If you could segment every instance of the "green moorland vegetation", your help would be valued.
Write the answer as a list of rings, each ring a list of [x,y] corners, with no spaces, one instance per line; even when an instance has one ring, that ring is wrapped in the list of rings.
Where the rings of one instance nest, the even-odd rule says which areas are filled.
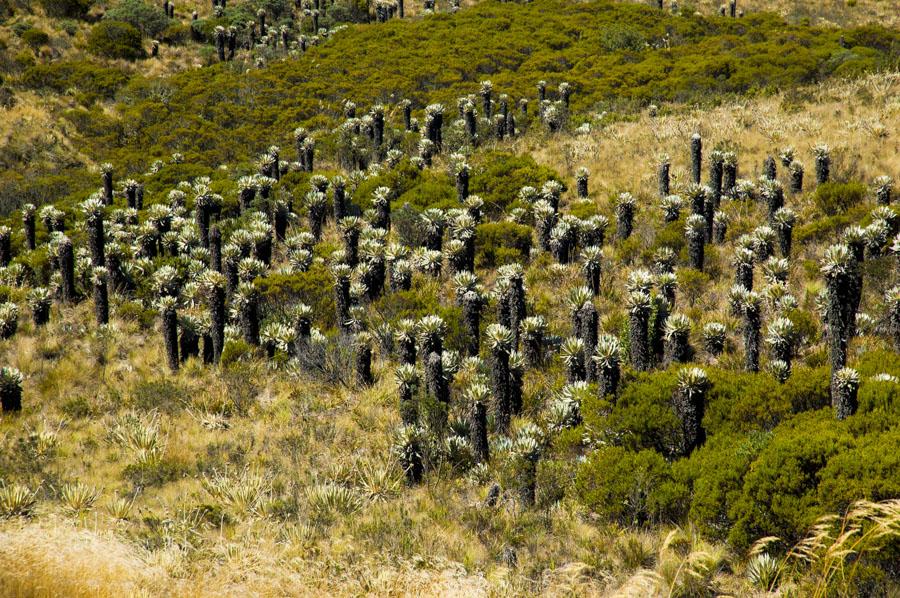
[[[259,46],[221,64],[210,52],[222,27],[266,16],[295,35],[313,34],[288,2],[234,0],[216,16],[204,12],[181,43],[209,59],[204,67],[142,75],[148,31],[166,38],[166,23],[121,3],[82,33],[95,54],[18,66],[4,84],[17,91],[68,97],[56,108],[83,160],[1,172],[4,225],[0,231],[0,593],[86,595],[466,594],[891,596],[900,589],[900,216],[890,175],[896,175],[900,32],[872,25],[850,29],[815,28],[750,10],[742,19],[662,11],[641,4],[542,0],[526,4],[485,2],[453,12],[339,27],[360,8],[333,4],[320,23],[332,31],[307,49]],[[482,119],[485,104],[497,114],[505,100],[514,119]],[[539,106],[536,84],[543,79],[550,102]],[[72,18],[87,12],[90,3],[71,1]],[[403,100],[411,101],[413,122],[404,123]],[[441,102],[444,126],[431,124]]]
[[[486,78],[514,99],[530,98],[534,115],[537,80],[546,80],[552,89],[565,80],[571,86],[573,114],[587,115],[588,111],[628,110],[654,102],[714,102],[733,94],[748,96],[897,65],[900,54],[900,33],[874,25],[842,30],[787,24],[778,15],[751,13],[741,19],[724,19],[685,11],[677,17],[641,4],[544,0],[512,7],[489,1],[455,14],[438,14],[412,22],[395,20],[374,27],[355,25],[295,59],[280,60],[279,52],[269,50],[264,68],[250,68],[242,61],[182,72],[166,78],[145,78],[137,71],[81,60],[36,64],[23,70],[19,85],[39,92],[75,90],[82,103],[62,115],[74,126],[80,148],[95,161],[114,161],[123,176],[142,172],[148,163],[180,152],[187,162],[211,173],[217,165],[244,161],[273,144],[290,146],[291,133],[296,126],[326,131],[338,123],[345,98],[363,105],[411,100],[417,112],[433,101],[448,105]],[[56,170],[61,177],[33,179],[11,168],[0,183],[0,206],[5,211],[55,195],[83,194],[93,183],[69,163],[50,164],[40,175]],[[220,19],[201,19],[192,26],[205,32],[220,23],[243,22],[252,11],[253,3],[229,5]],[[95,101],[116,98],[117,114],[100,111]]]

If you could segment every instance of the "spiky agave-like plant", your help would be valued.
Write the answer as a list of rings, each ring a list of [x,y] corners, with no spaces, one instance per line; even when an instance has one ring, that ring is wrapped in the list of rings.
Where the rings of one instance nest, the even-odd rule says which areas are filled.
[[[753,289],[754,267],[756,257],[754,252],[748,248],[740,246],[736,248],[734,257],[735,273],[735,285],[741,286],[749,291]]]
[[[224,346],[226,317],[225,302],[226,281],[224,275],[208,269],[201,277],[200,283],[205,293],[210,323],[209,332],[212,351],[210,358],[213,363],[219,363]]]
[[[0,406],[4,413],[17,412],[21,410],[23,389],[22,384],[24,379],[21,373],[18,369],[11,367],[4,367],[0,369]]]
[[[618,339],[611,335],[605,334],[600,336],[593,356],[593,360],[596,368],[596,375],[598,390],[598,396],[603,397],[616,395],[620,378],[622,354],[622,346]]]
[[[895,351],[900,351],[900,284],[887,291],[885,298],[886,317],[888,329],[892,340]]]
[[[32,313],[32,320],[35,326],[43,326],[49,321],[52,302],[52,296],[48,288],[42,287],[38,287],[31,290],[28,294],[27,299],[27,303]]]
[[[405,475],[408,484],[415,485],[421,483],[425,470],[425,449],[427,441],[426,432],[421,428],[415,425],[404,425],[397,432],[392,447],[392,451]]]
[[[108,325],[109,317],[108,282],[108,271],[104,266],[99,266],[92,269],[91,281],[93,294],[95,318],[98,325]]]
[[[170,296],[163,296],[157,302],[157,307],[160,313],[162,320],[162,330],[168,368],[173,372],[177,372],[180,366],[179,353],[177,298]]]
[[[491,357],[491,387],[495,400],[495,406],[496,410],[495,417],[497,427],[500,432],[504,433],[508,430],[512,414],[512,407],[510,399],[510,354],[512,350],[512,334],[508,327],[498,324],[491,324],[486,331],[486,339],[489,346]]]
[[[829,181],[830,176],[831,162],[830,149],[828,145],[823,144],[817,146],[813,149],[815,160],[816,181],[818,186]]]
[[[18,306],[14,303],[10,302],[0,303],[0,339],[7,339],[12,337],[16,332],[18,328],[18,319],[19,313]]]
[[[704,349],[711,357],[717,357],[723,352],[727,333],[725,326],[718,322],[709,322],[703,327],[702,336]]]
[[[657,170],[658,188],[658,193],[660,198],[664,198],[670,195],[670,177],[671,159],[666,153],[659,157],[659,162]]]
[[[616,213],[617,237],[621,240],[625,240],[629,238],[633,230],[633,223],[636,201],[633,195],[625,191],[618,196],[616,204]]]
[[[796,213],[789,208],[782,207],[775,211],[772,221],[772,227],[776,232],[778,239],[779,247],[782,257],[789,258],[792,246],[792,235],[796,220]]]
[[[716,211],[713,216],[713,226],[712,241],[716,244],[724,244],[730,219],[727,213],[720,211]]]
[[[793,359],[794,347],[796,340],[796,329],[794,324],[790,319],[783,317],[778,317],[770,323],[767,329],[766,341],[770,347],[773,360],[783,362],[787,367],[787,376],[791,375],[790,374],[791,363]]]
[[[681,456],[686,456],[704,443],[706,434],[702,424],[705,408],[706,395],[710,385],[709,379],[704,369],[693,367],[681,369],[678,375],[678,385],[673,397],[673,404],[677,415],[681,423],[681,436],[678,451]]]
[[[893,180],[890,176],[884,175],[876,178],[873,183],[873,188],[876,201],[876,204],[882,206],[887,206],[891,204],[892,198]]]
[[[666,318],[664,331],[665,347],[665,359],[667,363],[682,363],[690,361],[693,355],[693,351],[690,345],[690,334],[692,326],[692,322],[686,315],[679,313],[672,313]]]
[[[847,358],[847,345],[855,324],[856,310],[855,297],[856,281],[858,274],[858,264],[847,245],[834,245],[826,249],[821,269],[826,281],[827,299],[824,318],[828,328],[827,334],[830,353],[830,359],[833,373],[845,367]]]
[[[788,164],[790,185],[789,186],[790,192],[796,194],[801,193],[803,189],[804,169],[803,165],[797,161],[793,161]]]
[[[692,135],[690,142],[691,170],[692,180],[694,184],[699,184],[701,179],[702,159],[702,139],[700,134],[696,133]]]
[[[585,285],[590,289],[593,296],[599,295],[602,269],[602,261],[603,254],[602,250],[599,246],[593,245],[584,248],[581,253],[582,263],[582,270],[585,280]]]
[[[588,187],[589,173],[588,169],[584,167],[580,167],[576,172],[576,193],[579,198],[588,198]]]
[[[837,420],[842,420],[855,414],[858,407],[858,401],[857,396],[860,380],[859,374],[855,369],[844,367],[833,374],[831,386],[832,388],[832,403]]]
[[[660,201],[659,207],[663,213],[663,219],[664,223],[668,223],[675,222],[679,219],[684,203],[681,197],[677,195],[665,195]]]
[[[756,293],[751,291],[744,294],[740,308],[743,316],[742,328],[743,332],[745,356],[745,370],[752,372],[759,371],[760,336],[761,332],[761,297]]]
[[[487,409],[491,401],[491,391],[486,385],[476,382],[469,387],[466,392],[466,398],[469,410],[469,434],[476,462],[485,464],[490,458],[487,424]]]
[[[26,249],[33,250],[36,248],[36,231],[35,216],[37,207],[30,203],[26,203],[22,208],[22,218]]]
[[[704,266],[705,247],[705,236],[706,222],[703,216],[698,214],[693,214],[687,218],[685,225],[685,233],[688,244],[688,250],[690,263],[690,267],[701,272]]]

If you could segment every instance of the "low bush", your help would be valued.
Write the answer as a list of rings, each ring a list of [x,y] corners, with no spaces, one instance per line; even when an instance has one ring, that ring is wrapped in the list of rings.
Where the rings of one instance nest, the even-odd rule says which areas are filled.
[[[529,258],[532,242],[532,229],[528,226],[505,222],[489,222],[477,226],[476,249],[476,266],[481,267],[489,267],[516,262],[526,262]]]
[[[39,0],[39,3],[42,7],[47,15],[51,17],[64,18],[81,18],[85,16],[93,4],[93,0]]]
[[[140,31],[132,25],[123,21],[104,20],[93,27],[88,38],[88,49],[92,54],[106,58],[132,60],[146,58],[146,53],[142,44],[142,39]]]
[[[47,33],[39,29],[32,28],[25,31],[22,35],[22,41],[34,50],[35,50],[49,43],[50,38]]]
[[[818,186],[813,196],[814,202],[819,212],[831,216],[845,213],[855,206],[862,202],[865,197],[867,189],[864,183],[853,181],[844,183],[836,182],[824,183]]]
[[[170,21],[163,12],[162,7],[156,4],[150,4],[142,0],[121,0],[106,12],[103,19],[128,23],[140,31],[144,35],[155,39],[170,25]]]

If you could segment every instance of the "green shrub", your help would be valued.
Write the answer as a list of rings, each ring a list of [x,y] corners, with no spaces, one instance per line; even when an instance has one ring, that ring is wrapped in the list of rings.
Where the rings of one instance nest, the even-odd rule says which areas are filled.
[[[121,0],[104,14],[104,20],[109,20],[125,22],[140,30],[142,34],[148,37],[155,38],[169,26],[170,22],[159,5],[146,3],[142,0]]]
[[[180,23],[174,23],[165,28],[158,36],[159,41],[169,45],[180,45],[190,41],[190,27]]]
[[[34,50],[35,50],[49,43],[50,38],[47,33],[39,29],[32,28],[25,31],[22,35],[22,41]]]
[[[256,354],[255,348],[251,345],[242,339],[233,339],[226,342],[222,351],[220,362],[223,367],[230,367],[253,358]]]
[[[528,261],[532,242],[532,229],[528,226],[507,222],[489,222],[476,226],[476,264],[480,267],[491,267],[508,263]]]
[[[817,187],[813,197],[816,206],[820,213],[832,216],[845,213],[851,208],[862,202],[865,197],[867,189],[865,184],[861,182],[851,181],[846,183],[834,182],[824,183]]]
[[[802,414],[778,426],[774,431],[770,442],[764,447],[744,478],[742,494],[729,513],[736,523],[729,534],[729,540],[743,549],[758,538],[773,535],[780,538],[789,545],[795,543],[816,518],[827,512],[819,500],[818,484],[822,471],[833,457],[853,447],[853,440],[846,428],[836,423],[830,409]]]
[[[142,329],[148,330],[152,328],[157,318],[157,311],[150,309],[145,309],[141,303],[136,301],[124,301],[115,308],[115,315],[125,320],[133,321],[139,324]]]
[[[276,312],[285,306],[300,302],[307,304],[313,309],[313,324],[324,331],[335,325],[335,317],[333,282],[331,275],[322,264],[313,264],[309,271],[300,273],[286,274],[272,274],[257,281],[267,312]]]
[[[88,38],[88,50],[93,54],[107,58],[133,60],[145,58],[146,53],[142,45],[142,40],[140,31],[129,23],[118,21],[104,20],[93,27]]]
[[[575,490],[580,500],[593,511],[605,518],[627,525],[664,521],[679,517],[685,501],[685,488],[673,481],[670,465],[657,452],[650,450],[634,452],[621,447],[610,446],[597,449],[579,466],[575,482]]]
[[[522,186],[531,186],[538,189],[550,179],[561,180],[558,174],[551,169],[537,164],[530,155],[521,156],[506,152],[496,151],[489,151],[473,159],[470,183],[470,193],[481,197],[485,201],[484,210],[489,216],[496,217],[504,213],[509,205],[515,201]]]
[[[93,0],[39,0],[39,2],[48,16],[62,18],[80,18],[85,16],[93,3]]]
[[[680,460],[673,465],[673,477],[690,489],[691,497],[689,519],[706,533],[718,538],[725,538],[734,523],[734,506],[742,496],[743,480],[756,457],[772,436],[766,433],[752,433],[746,436],[721,435],[713,438],[705,445],[692,453],[689,458]]]
[[[834,456],[820,473],[820,481],[818,485],[818,499],[827,512],[843,512],[856,500],[864,499],[878,501],[897,498],[900,494],[900,454],[895,449],[900,438],[900,430],[894,429],[883,433],[877,433],[866,436],[859,440],[857,446]]]

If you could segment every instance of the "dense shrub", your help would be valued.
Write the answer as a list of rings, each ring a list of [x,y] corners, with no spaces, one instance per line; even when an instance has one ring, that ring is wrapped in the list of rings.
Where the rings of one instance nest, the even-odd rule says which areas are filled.
[[[508,263],[527,261],[530,253],[532,240],[532,229],[528,226],[505,222],[489,222],[477,226],[476,233],[476,265],[480,267],[491,267]]]
[[[678,517],[684,501],[684,488],[674,483],[670,466],[657,452],[650,450],[636,452],[620,447],[611,446],[596,450],[578,469],[575,485],[576,492],[582,502],[594,511],[608,519],[627,525],[664,521]]]
[[[307,272],[288,274],[271,274],[256,281],[268,315],[286,306],[300,302],[309,305],[313,311],[313,320],[323,331],[335,325],[333,282],[331,275],[322,264],[314,264]]]
[[[42,46],[48,44],[50,39],[48,34],[40,29],[33,28],[25,31],[22,35],[23,42],[33,49],[36,50]]]
[[[142,45],[142,40],[140,31],[129,23],[109,20],[100,22],[93,27],[88,38],[88,50],[95,55],[107,58],[134,60],[146,57],[146,53]]]
[[[516,200],[519,190],[524,186],[531,186],[539,189],[543,183],[551,179],[560,180],[559,175],[551,169],[537,164],[531,156],[498,151],[490,151],[481,155],[474,161],[470,186],[470,193],[481,197],[485,203],[484,210],[490,216],[497,217],[505,211],[510,204]]]
[[[140,30],[145,36],[156,38],[169,24],[169,20],[163,12],[161,6],[147,3],[142,0],[120,0],[116,5],[105,12],[104,19],[125,22]]]
[[[52,17],[67,18],[80,18],[85,16],[93,3],[93,0],[39,0],[39,2],[48,16]]]
[[[48,89],[61,93],[69,89],[74,88],[84,93],[103,98],[110,98],[128,79],[128,75],[116,69],[102,67],[86,61],[72,61],[70,62],[58,62],[33,66],[23,73],[22,82],[24,86],[33,89]]]
[[[832,457],[852,447],[852,437],[843,426],[836,424],[830,408],[800,415],[780,425],[774,430],[772,439],[763,449],[744,478],[741,498],[734,503],[731,514],[736,523],[728,537],[736,546],[746,547],[757,538],[774,535],[792,544],[817,517],[826,513],[824,506],[820,504],[817,490],[822,471]]]
[[[818,186],[813,196],[815,204],[819,211],[829,216],[833,216],[847,212],[851,208],[863,201],[867,190],[864,183],[851,181],[845,183],[835,182],[825,183]]]

